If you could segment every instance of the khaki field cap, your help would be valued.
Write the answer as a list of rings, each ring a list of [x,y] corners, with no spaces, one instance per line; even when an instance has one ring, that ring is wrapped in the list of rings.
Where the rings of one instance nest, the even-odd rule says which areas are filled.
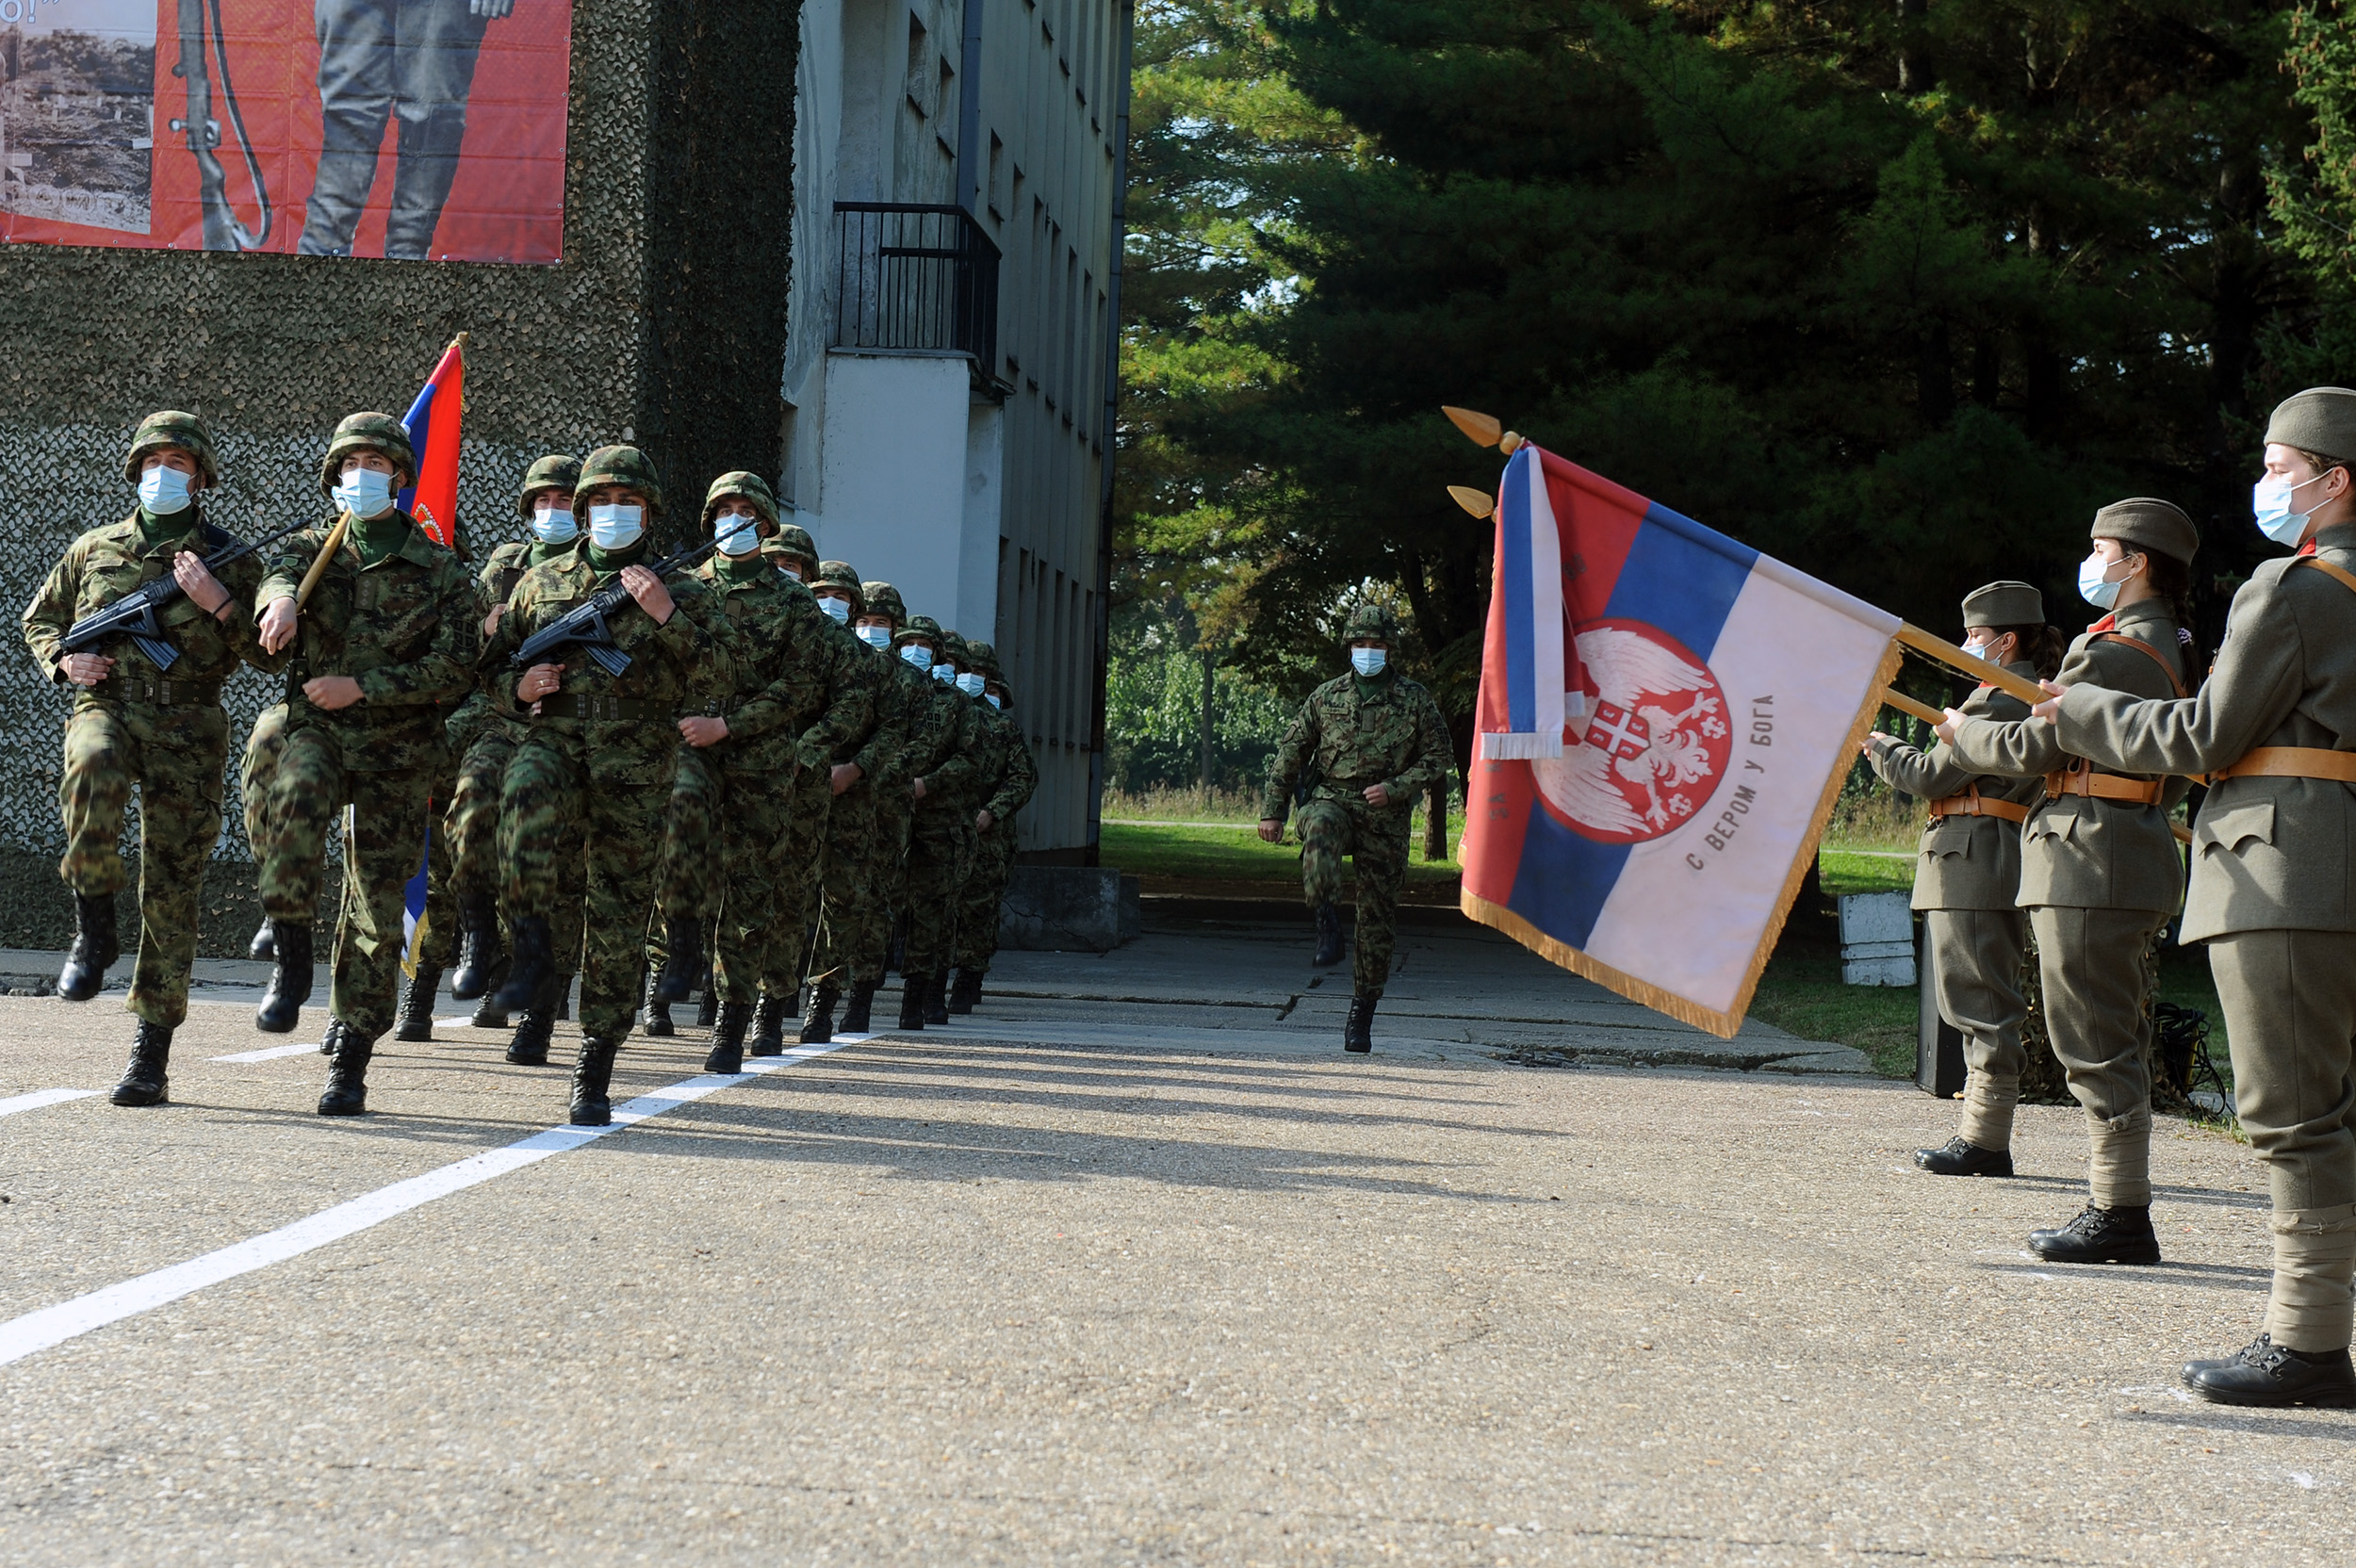
[[[2338,387],[2317,387],[2303,391],[2280,403],[2273,412],[2265,437],[2266,444],[2278,443],[2331,458],[2356,462],[2356,390]]]
[[[889,615],[896,629],[907,623],[907,613],[904,603],[895,587],[887,581],[871,580],[860,584],[860,599],[865,608],[859,613],[870,615]]]
[[[364,412],[349,416],[337,424],[321,462],[320,483],[321,493],[332,497],[345,459],[356,450],[374,450],[388,460],[399,473],[401,489],[417,481],[417,462],[404,426],[391,415],[379,412]]]
[[[188,412],[169,410],[154,413],[142,419],[134,435],[125,465],[125,477],[135,484],[140,480],[144,457],[159,449],[176,448],[187,451],[195,463],[205,486],[218,482],[219,472],[209,431],[200,417]]]
[[[2040,591],[2029,583],[2006,580],[1991,582],[1972,591],[1962,602],[1963,625],[2004,628],[2045,624],[2045,614]]]
[[[532,498],[543,490],[558,490],[569,494],[577,489],[581,466],[581,460],[568,454],[550,454],[534,461],[527,471],[519,490],[517,507],[518,514],[528,520],[532,511]]]
[[[2111,538],[2136,548],[2155,552],[2189,564],[2199,547],[2199,531],[2187,514],[2168,501],[2148,498],[2133,498],[2110,504],[2097,513],[2090,530],[2090,538]]]
[[[588,492],[595,486],[611,485],[637,491],[645,497],[648,513],[658,514],[663,510],[661,484],[656,467],[642,450],[630,446],[618,445],[596,448],[583,462],[576,488],[574,511],[577,518],[585,524],[588,514]]]
[[[742,498],[751,503],[759,519],[773,532],[778,522],[777,503],[768,484],[756,474],[748,471],[733,471],[718,477],[708,489],[701,519],[709,525],[721,501],[730,498]]]

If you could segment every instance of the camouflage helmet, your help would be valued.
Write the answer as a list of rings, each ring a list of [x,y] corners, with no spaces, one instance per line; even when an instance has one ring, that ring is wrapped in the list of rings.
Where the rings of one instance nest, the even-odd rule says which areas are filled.
[[[721,501],[732,498],[744,499],[751,503],[760,521],[767,527],[762,535],[765,542],[775,532],[778,520],[777,506],[769,485],[758,474],[740,470],[724,474],[714,481],[707,491],[701,516],[702,522],[709,526]]]
[[[865,600],[860,580],[849,564],[838,561],[821,562],[810,586],[814,590],[824,587],[841,590],[849,594],[852,618],[869,612],[863,609]]]
[[[919,639],[930,642],[938,653],[945,645],[944,634],[938,622],[928,615],[908,616],[892,638],[895,646]]]
[[[805,576],[812,574],[819,564],[818,552],[811,537],[805,529],[794,524],[780,524],[774,536],[766,542],[764,552],[773,557],[790,557],[801,562]]]
[[[946,629],[941,634],[941,652],[962,670],[970,666],[970,645],[960,633],[953,629]]]
[[[872,580],[860,583],[860,599],[865,608],[860,613],[871,615],[888,615],[892,620],[895,629],[908,624],[908,614],[904,603],[895,587],[887,581]]]
[[[577,490],[581,466],[581,460],[568,454],[557,453],[541,457],[531,465],[524,477],[518,494],[517,507],[518,514],[528,519],[532,510],[532,501],[537,494],[546,490],[560,490],[569,495]]]
[[[982,674],[990,679],[1004,683],[1004,678],[996,660],[994,645],[987,641],[971,641],[966,645],[966,667]]]
[[[167,409],[154,413],[143,418],[136,430],[126,460],[124,477],[135,484],[140,480],[144,456],[163,448],[175,448],[187,451],[194,461],[205,486],[218,482],[219,471],[209,431],[198,415]]]
[[[404,426],[393,416],[380,412],[361,412],[347,416],[337,424],[320,464],[320,486],[322,494],[332,496],[346,458],[355,451],[373,450],[388,460],[409,484],[417,479],[417,461]]]
[[[659,515],[663,508],[659,474],[650,459],[637,448],[624,444],[597,448],[584,460],[576,484],[574,509],[577,518],[586,521],[589,491],[595,486],[609,485],[629,488],[645,496],[648,511]]]
[[[1399,638],[1399,627],[1389,608],[1375,602],[1361,602],[1350,611],[1342,628],[1342,641],[1349,643],[1360,639],[1375,639],[1396,647]]]

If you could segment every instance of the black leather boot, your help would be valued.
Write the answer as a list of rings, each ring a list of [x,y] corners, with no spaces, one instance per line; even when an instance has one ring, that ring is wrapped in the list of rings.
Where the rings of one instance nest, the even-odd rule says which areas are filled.
[[[2348,1350],[2299,1352],[2273,1343],[2268,1333],[2262,1332],[2248,1348],[2224,1360],[2191,1362],[2184,1366],[2183,1380],[2197,1396],[2214,1402],[2239,1406],[2345,1408],[2356,1407],[2356,1366],[2352,1366]]]
[[[396,1020],[395,1037],[402,1041],[431,1041],[434,1037],[434,1004],[440,986],[441,970],[420,962],[404,988]]]
[[[326,1089],[319,1102],[318,1115],[338,1117],[358,1116],[367,1112],[365,1072],[373,1053],[373,1040],[338,1020]]]
[[[871,1029],[872,1002],[877,989],[875,983],[853,986],[838,1028],[844,1033],[865,1033]]]
[[[253,960],[266,962],[274,961],[275,955],[274,935],[271,923],[265,918],[249,942],[249,956]]]
[[[1371,1050],[1370,1029],[1379,995],[1361,992],[1353,995],[1344,1030],[1344,1051],[1354,1054],[1368,1054]]]
[[[133,1051],[128,1065],[109,1097],[113,1105],[137,1107],[168,1103],[168,1061],[172,1030],[141,1020],[138,1025]]]
[[[1945,1176],[1978,1176],[2010,1178],[2016,1173],[2009,1151],[1994,1151],[1979,1148],[1958,1135],[1940,1148],[1918,1150],[1913,1156],[1916,1166],[1931,1174]]]
[[[671,1037],[677,1033],[668,1004],[660,995],[660,975],[650,972],[646,977],[642,1006],[642,1031],[651,1037]]]
[[[332,1059],[335,1053],[342,1025],[332,1015],[323,1032],[319,1050],[322,1056]]]
[[[695,1021],[697,1027],[710,1028],[715,1025],[719,1002],[719,983],[716,973],[707,973],[697,1008]]]
[[[57,994],[66,1001],[87,1001],[102,988],[106,970],[121,957],[114,896],[96,897],[75,894],[74,899],[77,931],[57,979]]]
[[[499,1006],[494,994],[486,994],[478,1004],[468,1023],[474,1028],[503,1029],[509,1026],[512,1014]]]
[[[495,900],[487,895],[475,895],[460,905],[461,942],[457,966],[452,978],[451,994],[455,1000],[471,1001],[486,996],[495,981],[501,958]]]
[[[830,1043],[833,1037],[833,1014],[839,993],[830,986],[811,985],[798,1036],[798,1043],[806,1045]]]
[[[945,1000],[945,993],[948,981],[947,971],[933,971],[924,977],[924,1019],[925,1023],[932,1025],[946,1025],[950,1021]]]
[[[949,1014],[957,1015],[971,1014],[978,1004],[981,995],[984,972],[960,967],[957,972],[948,995],[946,1009]]]
[[[516,1065],[543,1066],[548,1064],[555,1020],[555,1010],[552,1004],[545,1003],[525,1010],[516,1025],[505,1054],[505,1061]]]
[[[2149,1206],[2104,1209],[2090,1202],[2079,1215],[2062,1228],[2034,1231],[2029,1236],[2029,1248],[2049,1262],[2080,1264],[2157,1265],[2163,1258],[2151,1221]]]
[[[655,998],[666,1004],[685,1001],[692,995],[695,980],[709,972],[702,956],[702,922],[692,919],[675,919],[665,922],[666,960],[654,991]]]
[[[515,949],[507,977],[496,994],[496,1002],[502,1011],[513,1013],[530,1009],[553,973],[552,938],[548,922],[545,918],[526,917],[514,922]]]
[[[311,997],[313,983],[312,928],[306,922],[273,922],[274,963],[273,974],[256,1014],[256,1028],[262,1032],[283,1034],[291,1032],[298,1026],[302,1005]]]
[[[603,1126],[611,1124],[610,1080],[619,1042],[584,1037],[574,1071],[569,1123],[580,1126]]]
[[[1316,948],[1311,961],[1314,967],[1329,967],[1340,962],[1344,955],[1344,942],[1338,912],[1332,902],[1321,902],[1315,906],[1316,931]]]
[[[924,1023],[924,1005],[926,976],[904,973],[902,977],[902,989],[900,1009],[896,1028],[903,1030],[922,1030]]]
[[[703,1064],[703,1070],[708,1073],[732,1074],[742,1071],[746,1028],[753,1016],[753,1004],[728,1000],[722,1003],[715,1021],[712,1046]]]
[[[748,1054],[755,1057],[774,1057],[783,1054],[782,1028],[791,1009],[788,1002],[763,992],[760,997],[752,1016],[752,1030],[747,1048]]]

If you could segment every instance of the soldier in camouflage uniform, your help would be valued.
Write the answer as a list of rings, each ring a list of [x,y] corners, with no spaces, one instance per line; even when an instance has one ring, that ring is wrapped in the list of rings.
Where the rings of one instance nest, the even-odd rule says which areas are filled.
[[[945,991],[957,893],[973,863],[973,788],[981,766],[979,705],[956,688],[957,634],[943,631],[929,617],[917,616],[894,640],[903,650],[931,646],[926,673],[935,682],[929,717],[917,730],[908,772],[913,807],[907,851],[904,904],[903,994],[899,1026],[908,1029],[946,1022]]]
[[[264,806],[268,841],[259,853],[261,903],[273,926],[277,966],[255,1022],[268,1033],[292,1031],[311,987],[310,918],[318,901],[328,836],[347,804],[352,808],[346,841],[345,884],[334,957],[328,1046],[333,1059],[320,1115],[357,1115],[365,1111],[365,1070],[376,1041],[392,1023],[403,941],[404,886],[417,869],[434,782],[448,771],[442,712],[467,693],[481,636],[464,566],[392,502],[395,492],[415,480],[416,463],[401,424],[387,414],[350,416],[337,426],[320,464],[320,488],[339,509],[335,522],[295,533],[273,551],[256,596],[262,646],[286,672],[286,734]],[[300,587],[322,555],[326,563],[306,603]]]
[[[837,762],[830,772],[831,802],[822,870],[823,915],[819,951],[811,966],[810,1002],[801,1036],[803,1043],[823,1043],[833,1037],[831,1007],[847,988],[848,1000],[840,1026],[846,1034],[867,1031],[905,875],[905,855],[913,799],[908,791],[908,758],[934,708],[934,684],[915,664],[892,651],[892,637],[908,623],[903,601],[890,582],[857,582],[848,566],[836,562],[824,570],[821,587],[844,599],[857,637],[865,645],[878,678],[875,725],[847,760]]]
[[[270,780],[286,742],[287,705],[278,702],[263,709],[256,718],[241,755],[239,780],[241,810],[249,849],[258,864],[260,846],[269,840],[266,807],[270,792]],[[249,955],[254,961],[273,961],[275,949],[270,921],[264,917],[249,943]]]
[[[1279,842],[1296,785],[1308,774],[1311,798],[1301,809],[1304,898],[1313,906],[1339,896],[1344,855],[1352,858],[1357,885],[1354,993],[1344,1034],[1345,1051],[1369,1052],[1371,1021],[1390,968],[1398,899],[1407,867],[1412,812],[1415,798],[1448,777],[1452,753],[1444,720],[1428,691],[1393,669],[1388,656],[1399,645],[1398,628],[1387,609],[1368,603],[1353,609],[1343,627],[1353,670],[1317,688],[1288,728],[1271,763],[1262,800],[1260,837]]]
[[[733,682],[713,596],[691,575],[664,581],[648,569],[651,538],[663,503],[653,464],[634,447],[596,449],[583,463],[574,505],[590,536],[579,549],[527,571],[483,656],[498,695],[531,712],[531,723],[506,771],[501,809],[507,844],[505,898],[514,930],[514,959],[499,1002],[515,1011],[531,1005],[554,978],[551,922],[565,881],[560,865],[570,843],[582,844],[586,928],[580,1018],[584,1037],[573,1077],[572,1121],[582,1126],[609,1124],[611,1070],[637,1002],[646,915],[657,891],[663,821],[681,740],[677,721],[718,699]],[[608,618],[615,645],[630,661],[620,675],[609,675],[576,645],[515,673],[512,657],[532,635],[617,581],[629,598]]]
[[[23,614],[24,634],[35,662],[50,680],[75,692],[66,727],[59,801],[68,845],[59,873],[74,898],[78,932],[58,980],[59,995],[79,1002],[94,995],[120,952],[115,904],[129,875],[120,849],[125,809],[135,786],[141,802],[140,935],[127,1007],[139,1020],[130,1063],[111,1097],[117,1105],[153,1105],[167,1101],[170,1037],[185,1017],[205,866],[220,829],[228,725],[221,701],[221,681],[260,652],[246,604],[261,567],[252,555],[225,565],[218,579],[201,558],[231,542],[203,519],[199,495],[219,479],[209,433],[193,415],[170,411],[148,416],[134,434],[124,471],[139,500],[123,521],[85,533],[71,546]],[[181,592],[157,616],[164,641],[180,653],[166,672],[126,639],[68,654],[59,645],[72,625],[169,572]]]
[[[946,1003],[948,1014],[971,1013],[980,1001],[982,983],[997,947],[1001,906],[1013,867],[1017,845],[1016,814],[1034,793],[1039,781],[1036,764],[1018,721],[1006,710],[1011,695],[990,644],[976,642],[968,646],[969,674],[980,677],[983,708],[980,713],[990,762],[978,788],[982,801],[973,817],[976,845],[973,868],[960,892],[957,913],[955,956],[958,970]]]

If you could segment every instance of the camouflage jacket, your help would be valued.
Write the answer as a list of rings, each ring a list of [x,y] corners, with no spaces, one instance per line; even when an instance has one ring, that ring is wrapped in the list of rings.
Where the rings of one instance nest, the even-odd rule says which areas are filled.
[[[399,549],[364,570],[358,547],[346,539],[301,612],[296,639],[265,667],[286,670],[289,730],[317,727],[337,737],[346,766],[362,773],[446,766],[444,716],[470,692],[481,632],[470,582],[457,556],[436,545],[403,514],[411,528]],[[272,550],[254,601],[257,614],[277,599],[297,597],[302,580],[324,546],[331,523],[290,535]],[[305,681],[333,674],[355,678],[364,694],[361,703],[332,712],[314,708],[302,695]]]
[[[733,678],[715,708],[729,727],[729,737],[706,753],[735,767],[789,773],[800,765],[797,718],[819,707],[824,690],[805,661],[790,656],[785,636],[793,580],[755,559],[742,574],[729,572],[709,557],[693,574],[711,595],[716,610],[714,628],[726,641]]]
[[[980,721],[976,710],[981,705],[951,686],[926,678],[932,689],[929,701],[913,732],[906,777],[925,781],[925,795],[915,803],[920,812],[951,806],[965,807],[975,785],[980,760]]]
[[[868,649],[825,613],[809,589],[773,565],[761,568],[758,579],[728,585],[732,618],[734,600],[758,597],[761,611],[731,621],[735,656],[753,670],[777,672],[777,679],[767,687],[775,705],[748,712],[749,731],[733,713],[727,714],[732,735],[781,732],[792,739],[791,755],[777,764],[819,769],[851,757],[874,724],[878,679]],[[697,574],[714,584],[727,581],[709,561]]]
[[[1425,687],[1390,670],[1369,680],[1349,673],[1323,683],[1312,694],[1287,729],[1273,759],[1259,811],[1263,820],[1284,820],[1305,768],[1314,777],[1313,798],[1361,800],[1363,790],[1378,783],[1386,786],[1394,810],[1411,809],[1415,797],[1448,777],[1453,750],[1442,715]]]
[[[980,808],[989,810],[996,823],[1005,823],[1018,812],[1035,793],[1039,781],[1038,767],[1017,719],[1010,713],[991,707],[982,702],[979,716],[984,733],[994,742],[994,762],[980,784]]]
[[[151,546],[147,541],[136,512],[123,521],[83,533],[68,549],[23,613],[24,636],[37,664],[52,682],[62,682],[60,642],[74,622],[170,572],[172,558],[183,548],[218,549],[229,537],[204,525],[192,511],[190,530]],[[158,613],[166,638],[181,654],[166,679],[205,682],[222,681],[244,662],[263,662],[250,602],[263,571],[262,563],[251,554],[222,568],[219,575],[232,598],[223,617],[206,614],[183,594]],[[157,669],[125,638],[88,650],[116,660],[116,676],[155,677]],[[79,701],[100,701],[85,689],[77,689]]]
[[[877,791],[903,792],[911,776],[908,770],[918,734],[930,711],[934,683],[888,649],[878,650],[858,644],[875,670],[875,723],[848,760],[860,767],[863,782],[871,782]]]
[[[532,539],[500,543],[486,559],[475,580],[480,611],[486,618],[492,609],[507,604],[526,572],[532,567],[572,553],[576,549],[577,539],[552,546]]]

